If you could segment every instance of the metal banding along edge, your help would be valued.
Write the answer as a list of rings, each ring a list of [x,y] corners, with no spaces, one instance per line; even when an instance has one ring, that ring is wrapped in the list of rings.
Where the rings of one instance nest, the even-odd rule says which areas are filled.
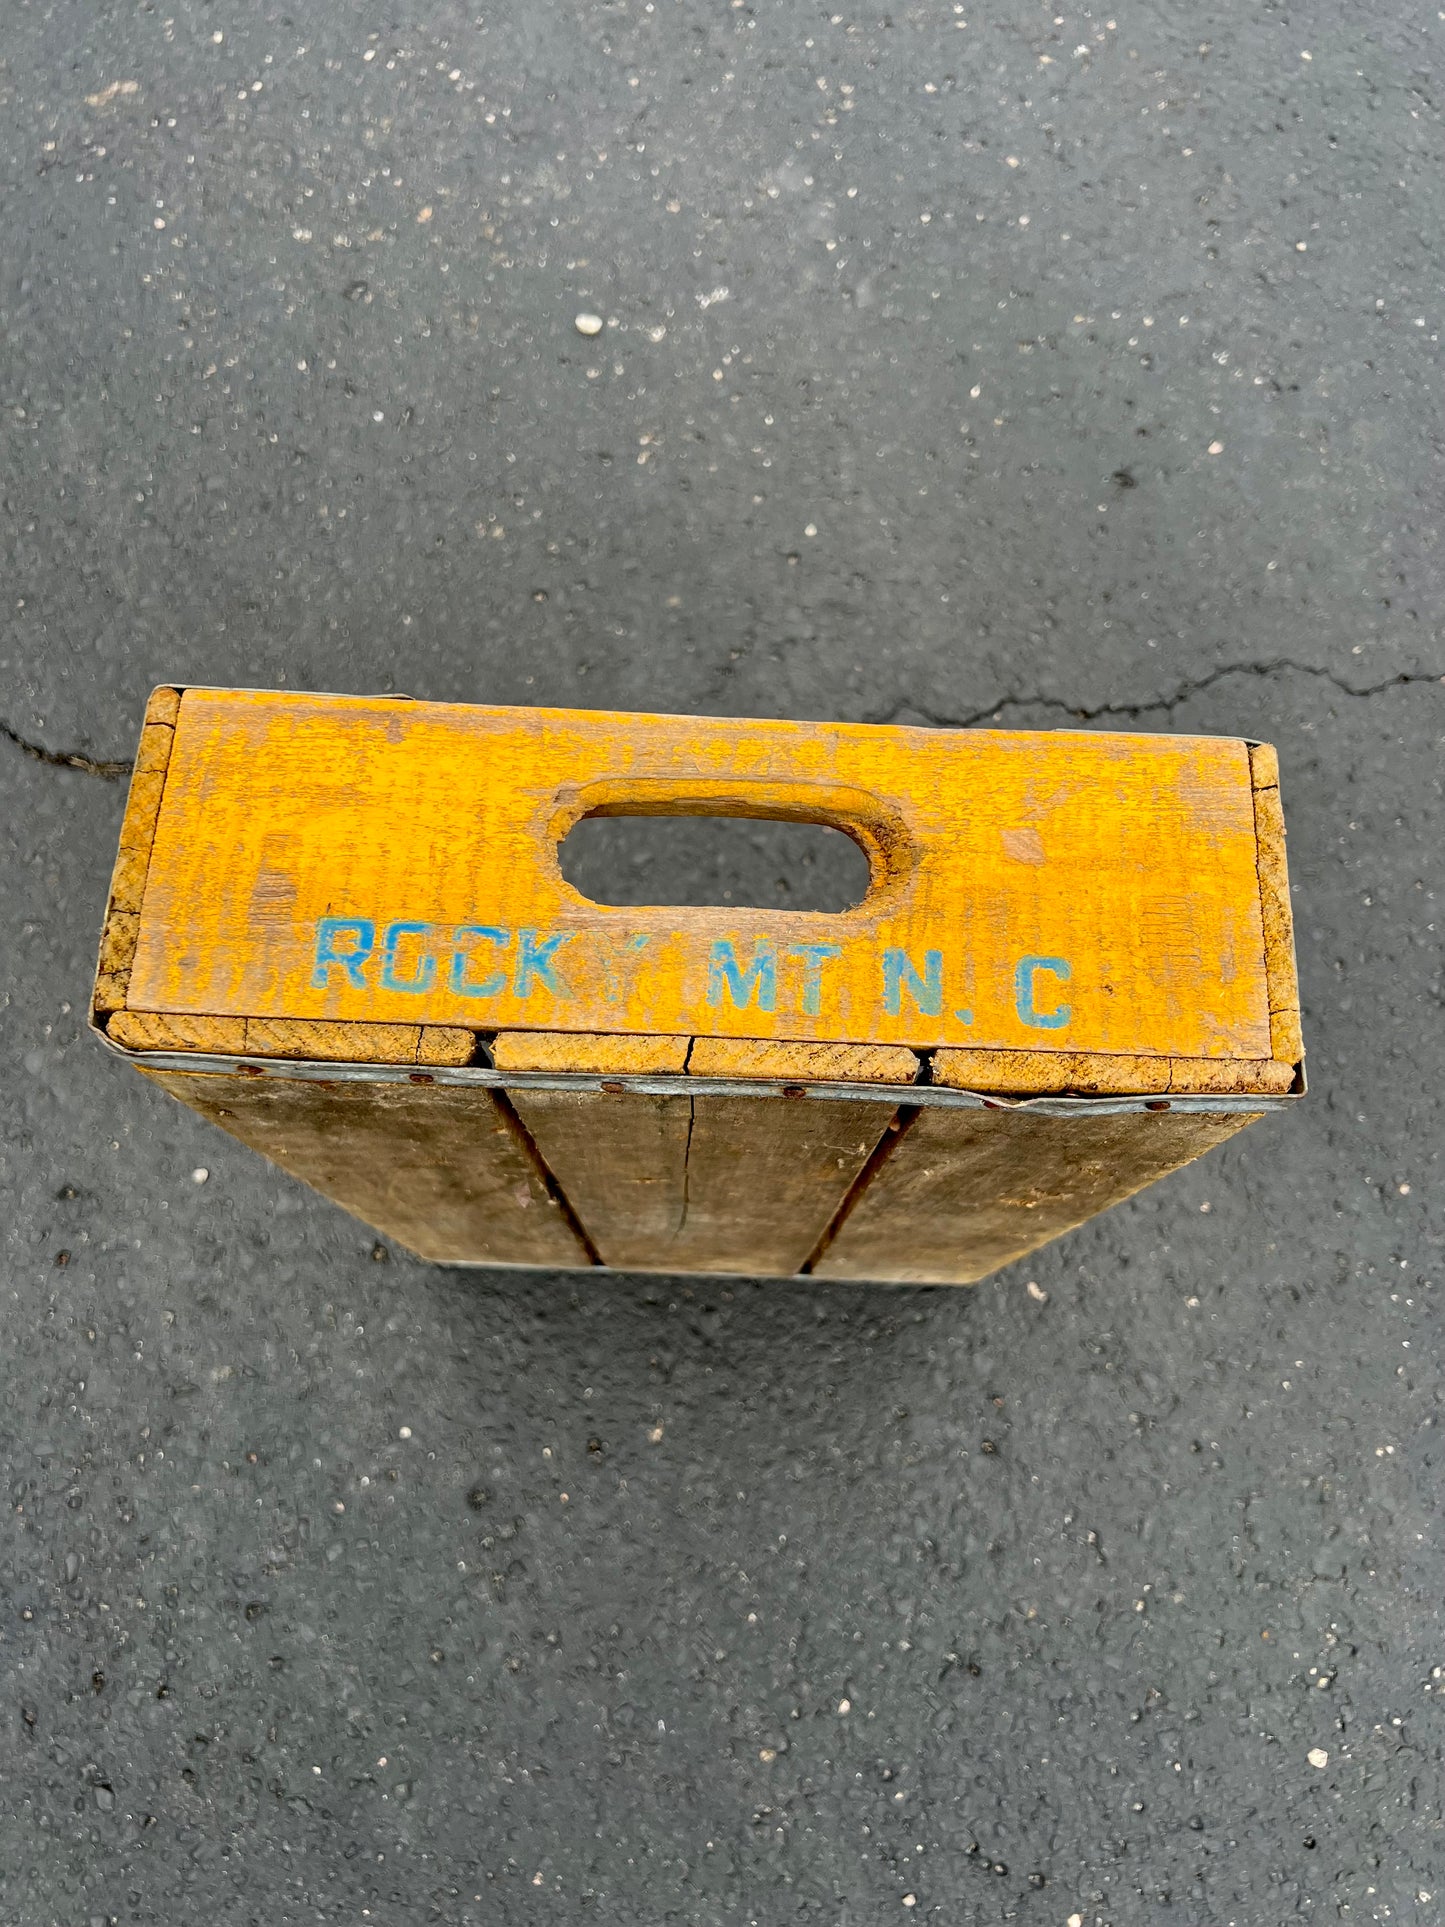
[[[177,1051],[129,1051],[101,1035],[109,1050],[126,1061],[144,1069],[254,1076],[315,1083],[415,1083],[498,1089],[532,1089],[617,1094],[842,1100],[908,1107],[1004,1110],[1060,1119],[1098,1117],[1142,1112],[1251,1113],[1289,1109],[1306,1094],[1302,1072],[1298,1089],[1285,1093],[1163,1093],[1096,1097],[987,1095],[935,1085],[697,1077],[684,1074],[640,1074],[548,1071],[506,1072],[483,1066],[432,1066],[305,1060]]]

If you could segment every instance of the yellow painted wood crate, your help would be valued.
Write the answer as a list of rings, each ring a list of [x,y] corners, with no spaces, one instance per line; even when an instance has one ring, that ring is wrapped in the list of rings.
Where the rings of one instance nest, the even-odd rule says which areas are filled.
[[[276,692],[160,688],[147,706],[102,942],[92,1021],[108,1042],[168,1091],[399,1243],[435,1262],[971,1283],[1176,1168],[1302,1091],[1302,1050],[1276,757],[1268,746],[1212,737],[915,729],[473,706]],[[872,880],[862,903],[842,913],[597,905],[563,880],[558,845],[584,816],[748,815],[833,825],[863,847]]]

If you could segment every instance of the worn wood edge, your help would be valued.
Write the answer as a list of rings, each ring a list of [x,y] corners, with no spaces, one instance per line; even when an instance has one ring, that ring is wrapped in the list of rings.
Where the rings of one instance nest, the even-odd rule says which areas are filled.
[[[695,1037],[687,1061],[688,1074],[700,1077],[725,1077],[811,1081],[849,1081],[902,1084],[912,1083],[918,1075],[919,1057],[908,1046],[818,1043]]]
[[[471,1063],[477,1052],[477,1039],[474,1032],[460,1027],[436,1025],[421,1026],[415,1061],[419,1064],[443,1067],[462,1066]]]
[[[1297,967],[1287,861],[1286,831],[1279,791],[1278,758],[1272,746],[1261,744],[1249,747],[1255,818],[1257,860],[1265,953],[1266,980],[1270,1013],[1271,1047],[1273,1058],[1292,1067],[1298,1066],[1304,1054],[1300,1017]]]
[[[173,725],[153,722],[148,719],[143,725],[133,767],[133,774],[163,774],[167,768],[174,737]]]
[[[139,931],[139,916],[180,703],[179,689],[161,685],[148,699],[131,779],[116,858],[112,873],[92,995],[92,1014],[98,1019],[124,1008]]]
[[[391,1025],[365,1026],[363,1036],[346,1036],[350,1026],[328,1021],[302,1021],[283,1019],[247,1019],[245,1026],[246,1050],[260,1055],[318,1060],[356,1061],[358,1047],[365,1058],[380,1062],[414,1062],[419,1039],[419,1026]]]
[[[97,970],[92,995],[92,1021],[103,1027],[111,1013],[118,1011],[124,1006],[129,984],[129,964],[119,971]]]
[[[933,1082],[945,1087],[1006,1096],[1064,1095],[1103,1096],[1284,1093],[1294,1082],[1294,1066],[1269,1059],[1252,1060],[1172,1058],[1120,1054],[1049,1052],[1017,1052],[948,1047],[937,1050],[932,1057]]]
[[[138,770],[132,775],[110,891],[110,908],[138,914],[141,909],[155,829],[165,782],[165,769]]]
[[[1248,749],[1252,788],[1256,790],[1264,788],[1279,788],[1279,769],[1277,752],[1274,746],[1266,743],[1249,743]]]
[[[680,1073],[687,1067],[689,1036],[668,1034],[652,1036],[578,1032],[509,1031],[496,1034],[490,1050],[495,1068],[506,1071],[567,1071],[626,1074],[659,1074]]]
[[[452,1066],[468,1064],[475,1052],[475,1039],[471,1031],[445,1026],[415,1026],[297,1020],[254,1019],[118,1010],[110,1017],[106,1034],[111,1041],[133,1051],[204,1051],[225,1055],[358,1063]]]
[[[98,976],[112,975],[123,980],[128,972],[138,936],[139,914],[134,912],[112,910],[106,920],[102,932],[98,965]]]
[[[108,1039],[126,1049],[138,1051],[203,1051],[237,1056],[245,1051],[246,1019],[182,1014],[175,1015],[121,1010],[111,1016],[106,1032]]]

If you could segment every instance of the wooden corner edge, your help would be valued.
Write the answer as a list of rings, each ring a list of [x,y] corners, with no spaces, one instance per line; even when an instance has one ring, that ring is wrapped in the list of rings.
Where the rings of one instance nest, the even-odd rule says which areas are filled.
[[[180,704],[184,690],[178,685],[162,684],[155,687],[148,697],[145,714],[146,723],[174,726],[178,718]]]
[[[1252,788],[1256,790],[1263,788],[1277,788],[1279,783],[1279,772],[1277,752],[1274,745],[1252,742],[1247,745]]]
[[[112,873],[91,1001],[91,1022],[98,1030],[107,1031],[109,1019],[126,1007],[130,975],[136,949],[145,885],[181,700],[180,689],[162,684],[148,698],[131,777],[115,863]]]
[[[1280,796],[1277,752],[1268,744],[1254,744],[1249,749],[1254,806],[1257,864],[1264,947],[1272,1058],[1296,1072],[1304,1057],[1300,1015],[1297,967],[1287,861],[1286,832]]]

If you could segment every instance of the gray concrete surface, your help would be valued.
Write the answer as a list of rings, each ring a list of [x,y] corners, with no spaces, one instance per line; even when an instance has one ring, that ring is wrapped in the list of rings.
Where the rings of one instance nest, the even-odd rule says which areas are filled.
[[[744,1924],[1438,1922],[1445,1906],[1441,1794],[1441,960],[1440,336],[1441,21],[1433,7],[870,7],[748,4],[86,4],[12,6],[0,55],[3,623],[5,1206],[2,1919],[14,1923]],[[107,1060],[81,1019],[124,786],[25,753],[122,760],[159,679],[735,713],[1248,733],[1281,746],[1313,1088],[1308,1104],[972,1292],[448,1273],[410,1262]]]

